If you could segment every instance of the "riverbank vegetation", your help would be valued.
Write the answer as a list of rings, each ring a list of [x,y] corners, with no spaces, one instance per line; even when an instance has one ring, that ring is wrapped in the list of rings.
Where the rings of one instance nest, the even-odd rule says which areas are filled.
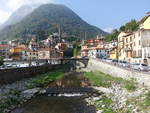
[[[92,87],[95,88],[100,91],[104,92],[104,99],[103,96],[98,98],[100,98],[101,99],[94,101],[94,105],[96,106],[97,110],[103,111],[103,113],[143,113],[149,113],[150,109],[150,92],[148,87],[140,85],[134,79],[128,80],[118,77],[114,77],[107,74],[105,74],[101,72],[85,72],[85,74],[84,74],[88,79],[90,82]]]
[[[47,86],[50,82],[54,82],[54,81],[62,79],[64,77],[64,73],[60,71],[56,71],[58,72],[51,72],[44,74],[41,75],[32,80],[30,84],[27,86],[30,88],[39,87],[43,87]]]
[[[125,88],[130,91],[132,91],[136,90],[136,87],[137,83],[133,80],[126,80],[122,78],[118,77],[114,77],[107,74],[105,74],[101,72],[86,72],[85,75],[90,81],[91,83],[91,85],[96,86],[106,87],[107,88],[112,86],[112,84],[119,84],[124,88]]]
[[[47,73],[43,74],[40,75],[33,78],[22,80],[12,84],[4,86],[0,88],[0,113],[7,113],[11,111],[9,110],[15,109],[13,108],[18,107],[28,100],[34,96],[34,94],[32,94],[32,90],[33,88],[33,92],[37,90],[36,88],[39,88],[39,90],[45,87],[50,83],[61,79],[64,77],[65,70],[63,69],[58,69],[57,71],[55,70],[52,72]],[[31,94],[24,94],[24,91],[27,91],[30,90]],[[67,71],[67,69],[65,66],[64,69],[65,67]]]
[[[150,90],[147,94],[146,92],[146,98],[144,99],[144,103],[145,105],[150,107]]]
[[[104,113],[117,113],[112,109],[111,104],[113,103],[112,99],[105,96],[102,97],[102,98],[96,101],[95,100],[95,105],[98,111],[100,108],[103,112]]]

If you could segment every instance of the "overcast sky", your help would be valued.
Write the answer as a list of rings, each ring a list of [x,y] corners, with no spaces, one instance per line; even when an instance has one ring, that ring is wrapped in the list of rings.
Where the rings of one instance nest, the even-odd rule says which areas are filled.
[[[18,8],[23,5],[27,4],[44,3],[56,3],[63,4],[67,6],[73,10],[75,12],[82,18],[90,24],[97,26],[100,28],[107,30],[105,31],[110,31],[115,28],[119,28],[122,24],[124,24],[132,19],[136,19],[138,20],[147,14],[145,13],[149,11],[150,11],[150,0],[0,0],[0,23],[2,23],[7,20],[12,13],[13,12]]]

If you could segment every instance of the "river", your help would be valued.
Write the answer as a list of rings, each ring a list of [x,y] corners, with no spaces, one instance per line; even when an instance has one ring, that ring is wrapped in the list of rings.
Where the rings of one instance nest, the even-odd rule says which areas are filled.
[[[23,105],[19,108],[13,110],[11,113],[96,113],[96,110],[94,106],[88,106],[86,101],[84,100],[85,98],[85,96],[78,95],[78,96],[58,96],[51,96],[45,95],[47,96],[38,96],[34,98],[33,98],[29,101]],[[58,87],[73,88],[88,87],[89,84],[86,78],[80,73],[79,73],[73,72],[75,73],[70,73],[65,76],[62,80],[56,82],[50,83],[48,87]]]

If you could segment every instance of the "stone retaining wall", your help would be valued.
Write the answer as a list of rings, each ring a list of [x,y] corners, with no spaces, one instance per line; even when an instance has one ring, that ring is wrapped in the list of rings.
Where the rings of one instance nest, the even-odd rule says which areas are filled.
[[[134,70],[128,69],[127,69],[120,67],[104,62],[101,61],[97,59],[90,59],[88,63],[87,70],[90,71],[100,71],[107,74],[117,77],[121,77],[126,79],[130,79],[132,78],[134,79],[139,83],[143,85],[150,86],[150,73],[139,72]]]
[[[64,65],[56,64],[58,65],[48,65],[40,66],[32,67],[20,68],[8,69],[0,70],[0,85],[12,83],[14,82],[22,79],[31,77],[41,74],[52,71],[53,70],[60,69],[64,67]]]

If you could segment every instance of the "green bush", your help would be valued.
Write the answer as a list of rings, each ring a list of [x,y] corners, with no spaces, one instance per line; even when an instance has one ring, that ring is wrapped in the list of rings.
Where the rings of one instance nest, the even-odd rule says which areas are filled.
[[[3,62],[3,57],[0,56],[0,66],[3,65],[4,61]]]
[[[59,71],[57,72],[52,72],[40,75],[40,76],[31,81],[31,82],[28,86],[28,88],[41,87],[43,87],[47,85],[51,82],[58,80],[59,80],[64,77],[64,73]]]

